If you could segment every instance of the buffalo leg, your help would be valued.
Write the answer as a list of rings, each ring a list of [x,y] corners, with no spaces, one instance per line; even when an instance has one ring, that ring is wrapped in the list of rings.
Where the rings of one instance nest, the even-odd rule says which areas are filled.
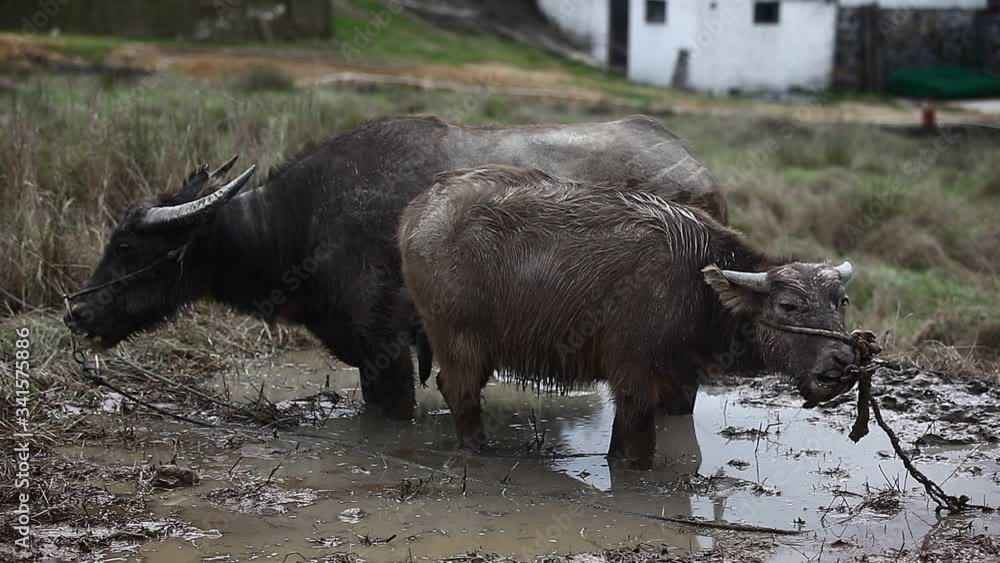
[[[383,353],[372,354],[365,360],[361,369],[361,380],[362,394],[366,404],[380,409],[387,418],[395,420],[407,420],[412,419],[415,405],[415,394],[412,361],[408,347],[402,348],[399,354],[390,354],[384,351],[388,348],[382,347]]]
[[[370,407],[374,407],[379,405],[376,391],[374,385],[365,380],[364,376],[362,376],[361,383],[362,398],[365,404]]]
[[[385,340],[384,337],[370,337],[358,343],[339,325],[330,323],[309,325],[309,330],[319,338],[333,356],[350,365],[358,368],[360,373],[360,386],[365,404],[374,410],[381,410],[389,419],[411,420],[415,404],[412,360],[409,346]]]
[[[651,469],[655,448],[656,429],[655,422],[655,405],[650,399],[650,393],[633,392],[628,391],[615,393],[615,415],[608,458],[624,460],[631,469],[646,470]]]
[[[481,392],[486,380],[478,370],[463,369],[451,362],[443,359],[439,362],[440,368],[437,378],[438,387],[451,412],[456,425],[457,437],[461,448],[477,452],[487,440],[482,421]]]
[[[396,420],[409,420],[413,418],[415,406],[415,384],[413,374],[413,366],[411,358],[407,356],[398,359],[384,375],[382,379],[376,385],[376,400],[388,419]]]
[[[657,412],[662,415],[689,415],[693,414],[699,387],[697,379],[693,377],[685,381],[679,381],[674,378],[665,377],[658,383],[658,393]]]

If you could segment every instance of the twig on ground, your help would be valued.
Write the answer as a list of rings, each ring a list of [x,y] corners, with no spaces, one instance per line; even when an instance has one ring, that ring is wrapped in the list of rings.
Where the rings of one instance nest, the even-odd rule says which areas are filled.
[[[181,389],[215,405],[230,409],[236,410],[248,416],[253,417],[253,413],[244,406],[236,403],[224,401],[211,396],[191,386],[178,382],[147,369],[124,357],[118,356],[117,360],[147,376],[161,383]]]
[[[115,392],[129,400],[137,404],[164,416],[202,427],[210,427],[213,425],[167,411],[161,408],[139,399],[130,393],[108,382],[100,373],[99,366],[95,367],[91,367],[87,364],[82,350],[78,348],[74,339],[73,344],[73,358],[80,366],[84,376],[87,380],[99,386],[105,387]]]

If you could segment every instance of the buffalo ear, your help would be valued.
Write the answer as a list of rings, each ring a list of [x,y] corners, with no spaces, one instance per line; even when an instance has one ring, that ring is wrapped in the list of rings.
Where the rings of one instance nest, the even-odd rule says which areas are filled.
[[[172,197],[169,203],[175,205],[187,203],[205,195],[206,188],[210,186],[212,182],[222,180],[232,168],[239,158],[239,153],[218,168],[210,173],[208,165],[204,164],[192,171],[185,180],[181,189],[176,195]]]
[[[758,312],[762,309],[766,297],[763,293],[735,283],[726,277],[721,269],[713,264],[702,269],[705,282],[712,288],[725,308],[736,314],[750,314]]]
[[[207,165],[203,165],[189,174],[179,192],[168,200],[168,204],[177,205],[195,200],[200,196],[202,191],[208,184],[210,178]]]

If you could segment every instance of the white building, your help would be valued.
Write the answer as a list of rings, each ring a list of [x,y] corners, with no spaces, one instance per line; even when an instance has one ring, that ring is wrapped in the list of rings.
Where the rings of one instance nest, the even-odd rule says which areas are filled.
[[[589,47],[592,57],[602,64],[626,70],[629,79],[649,84],[682,87],[713,93],[736,91],[782,91],[798,88],[814,90],[829,87],[833,72],[838,5],[853,6],[876,3],[885,8],[925,9],[943,7],[973,9],[985,7],[986,0],[819,0],[538,0],[542,11],[566,32]]]

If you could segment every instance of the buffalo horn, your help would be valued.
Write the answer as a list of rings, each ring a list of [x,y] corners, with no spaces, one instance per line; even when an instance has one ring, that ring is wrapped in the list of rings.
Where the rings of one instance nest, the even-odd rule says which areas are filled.
[[[837,271],[842,282],[845,286],[853,278],[854,270],[852,264],[848,261],[844,261],[843,263],[835,267],[836,272]]]
[[[766,272],[742,272],[738,271],[722,270],[721,273],[729,282],[749,289],[753,291],[765,293],[769,291],[769,284],[768,277]]]
[[[252,165],[241,175],[229,183],[210,194],[193,201],[175,206],[155,207],[147,210],[139,223],[139,228],[156,228],[187,225],[213,212],[217,208],[227,202],[238,193],[241,188],[250,180],[256,169],[256,165]],[[232,165],[228,163],[223,167]]]

